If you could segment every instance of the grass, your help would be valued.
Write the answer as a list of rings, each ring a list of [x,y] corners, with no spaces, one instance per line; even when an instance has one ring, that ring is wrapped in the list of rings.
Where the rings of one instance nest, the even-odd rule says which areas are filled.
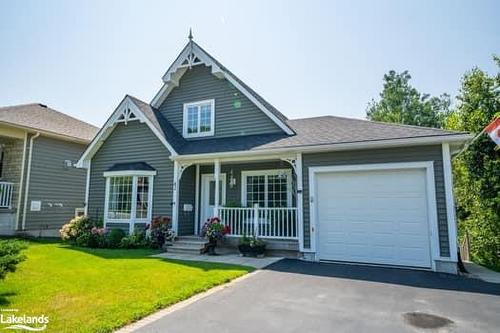
[[[141,318],[157,310],[185,299],[195,294],[243,275],[252,268],[231,265],[197,262],[173,261],[147,257],[155,252],[151,250],[130,250],[88,249],[73,247],[56,242],[30,242],[26,252],[27,260],[20,264],[17,271],[8,275],[6,279],[0,283],[0,308],[19,309],[19,314],[49,316],[49,322],[46,332],[108,332]]]

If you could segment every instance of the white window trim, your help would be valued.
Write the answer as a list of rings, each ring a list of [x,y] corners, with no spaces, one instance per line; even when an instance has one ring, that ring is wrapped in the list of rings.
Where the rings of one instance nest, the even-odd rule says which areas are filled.
[[[158,173],[155,171],[151,171],[131,170],[127,170],[125,171],[108,171],[103,173],[104,178],[105,177],[110,177],[129,176],[154,176]]]
[[[205,100],[187,103],[183,103],[183,136],[186,138],[191,138],[211,136],[215,134],[215,99],[208,99],[210,100]],[[206,104],[210,104],[211,108],[211,127],[209,132],[202,132],[204,133],[199,132],[200,128],[200,109],[198,109],[198,133],[188,133],[188,119],[187,114],[188,108],[194,106],[199,107]]]
[[[247,184],[247,176],[260,176],[279,175],[285,173],[287,176],[287,207],[292,207],[292,169],[273,169],[271,170],[261,170],[241,171],[241,204],[244,208],[247,203],[247,190],[246,192]],[[268,198],[268,177],[265,177],[265,203],[267,208]]]
[[[124,171],[118,172],[105,172],[106,182],[105,196],[104,221],[104,228],[109,224],[129,224],[129,232],[130,234],[134,232],[135,223],[150,223],[152,218],[153,194],[154,175],[156,175],[156,171],[135,171],[131,174],[132,171]],[[132,176],[132,197],[130,219],[112,219],[108,218],[109,203],[110,181],[111,177],[121,177],[124,176]],[[148,194],[148,209],[146,218],[136,218],[137,194],[137,187],[138,177],[148,177],[149,181]]]

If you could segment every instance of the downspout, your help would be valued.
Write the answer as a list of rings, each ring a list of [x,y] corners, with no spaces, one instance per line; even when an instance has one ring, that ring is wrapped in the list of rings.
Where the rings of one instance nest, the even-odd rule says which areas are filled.
[[[91,167],[91,161],[88,161],[86,180],[85,203],[84,210],[85,217],[86,216],[88,216],[89,197],[90,185]]]
[[[32,156],[34,140],[40,136],[40,132],[37,132],[35,135],[30,138],[30,144],[28,162],[25,193],[24,200],[23,214],[22,225],[22,230],[25,230],[26,218],[27,207],[29,188],[30,182],[31,166],[32,160]]]
[[[20,181],[18,191],[19,191],[18,195],[18,199],[16,207],[16,222],[15,231],[19,230],[20,226],[20,215],[22,199],[22,193],[24,182],[24,177],[26,166],[26,156],[27,146],[28,136],[28,132],[25,132],[25,134],[23,146],[23,152],[21,166],[22,167]]]

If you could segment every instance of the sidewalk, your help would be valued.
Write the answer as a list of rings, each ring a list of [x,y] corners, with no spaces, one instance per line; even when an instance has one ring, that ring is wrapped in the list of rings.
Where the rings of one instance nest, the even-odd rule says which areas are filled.
[[[196,261],[222,263],[238,265],[247,266],[253,267],[257,269],[261,269],[274,263],[282,259],[282,257],[268,257],[260,258],[244,257],[234,253],[222,253],[215,256],[211,256],[204,254],[195,255],[191,254],[187,254],[171,253],[165,252],[153,256],[160,258],[178,260]],[[219,250],[220,253],[224,251]]]
[[[474,277],[482,280],[488,282],[495,283],[499,283],[500,285],[500,272],[496,272],[491,270],[487,268],[472,262],[464,262],[465,267],[472,277]]]

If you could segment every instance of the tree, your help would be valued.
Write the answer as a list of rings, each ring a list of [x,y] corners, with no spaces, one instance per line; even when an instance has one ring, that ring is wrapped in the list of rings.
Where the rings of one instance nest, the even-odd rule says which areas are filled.
[[[495,144],[486,134],[482,134],[455,159],[453,165],[455,197],[457,202],[457,215],[459,222],[459,232],[462,238],[467,231],[471,238],[471,254],[473,260],[496,269],[500,269],[500,153]],[[460,92],[457,97],[459,104],[446,120],[446,127],[450,129],[470,132],[472,134],[477,135],[492,121],[500,115],[500,71],[492,77],[477,67],[463,75]],[[500,60],[497,56],[493,58],[500,70]]]
[[[367,107],[367,118],[370,120],[404,124],[440,128],[449,111],[450,105],[450,98],[448,94],[443,94],[439,97],[433,97],[428,94],[422,94],[409,83],[411,77],[407,70],[400,73],[391,71],[383,76],[384,84],[379,101],[372,100]]]

